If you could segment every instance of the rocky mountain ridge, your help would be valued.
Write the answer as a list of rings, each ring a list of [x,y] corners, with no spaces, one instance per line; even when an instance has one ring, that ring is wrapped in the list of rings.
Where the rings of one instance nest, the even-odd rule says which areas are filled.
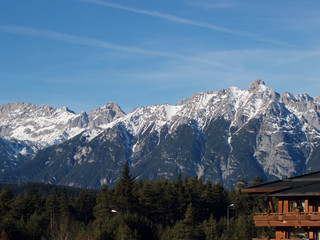
[[[206,180],[223,182],[229,188],[234,187],[241,177],[250,180],[258,175],[266,180],[273,180],[320,169],[318,162],[320,135],[320,121],[319,117],[320,97],[313,98],[305,94],[277,93],[265,85],[263,81],[257,79],[245,90],[233,87],[216,92],[204,92],[195,94],[175,105],[164,104],[138,108],[126,115],[121,111],[120,107],[113,103],[92,111],[88,116],[85,112],[76,114],[66,109],[56,109],[45,106],[37,107],[16,103],[20,107],[8,105],[0,105],[0,134],[7,139],[22,141],[30,146],[34,153],[29,153],[29,158],[16,166],[9,166],[1,178],[13,178],[21,175],[26,179],[88,187],[98,187],[102,184],[113,184],[119,178],[123,162],[129,160],[134,176],[139,179],[147,178],[152,179],[164,177],[173,178],[178,174],[201,177]],[[42,166],[31,176],[25,173],[36,168]],[[50,121],[40,121],[49,115]],[[19,121],[26,115],[30,117]]]
[[[94,110],[89,115],[84,111],[78,114],[77,114],[65,107],[61,108],[57,108],[44,105],[38,107],[32,104],[19,103],[8,103],[0,106],[0,136],[17,139],[23,141],[29,141],[33,143],[36,148],[42,148],[61,143],[79,134],[86,129],[94,129],[107,124],[118,118],[123,117],[125,114],[116,103],[109,103],[104,106]]]

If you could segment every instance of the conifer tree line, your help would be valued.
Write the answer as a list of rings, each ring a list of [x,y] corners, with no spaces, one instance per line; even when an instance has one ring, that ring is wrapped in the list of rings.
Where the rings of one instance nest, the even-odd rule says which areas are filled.
[[[268,210],[266,200],[262,197],[256,197],[240,194],[238,190],[227,192],[221,183],[204,182],[200,179],[179,176],[176,180],[163,179],[151,181],[135,181],[130,174],[129,165],[126,163],[120,180],[112,190],[106,185],[98,192],[83,189],[77,197],[67,193],[66,189],[59,191],[55,190],[50,195],[40,195],[32,184],[21,196],[15,197],[8,188],[4,188],[0,194],[0,239],[20,239],[51,240],[56,239],[67,240],[71,239],[114,240],[181,240],[189,239],[210,240],[226,239],[243,240],[261,236],[273,235],[272,229],[254,228],[253,217],[254,212]],[[238,183],[238,189],[248,185],[243,180]],[[252,184],[260,183],[262,179],[256,178]],[[229,205],[229,219],[226,213]]]

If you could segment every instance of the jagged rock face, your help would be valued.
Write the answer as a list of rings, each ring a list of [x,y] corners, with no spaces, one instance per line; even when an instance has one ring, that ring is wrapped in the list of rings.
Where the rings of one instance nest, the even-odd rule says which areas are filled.
[[[96,109],[92,111],[89,115],[89,127],[92,128],[96,128],[100,126],[105,125],[121,117],[123,117],[126,115],[116,103],[110,103],[102,107]]]
[[[6,172],[19,166],[23,163],[31,159],[37,151],[53,145],[60,144],[72,138],[89,129],[93,131],[90,132],[97,134],[102,131],[99,127],[125,115],[116,103],[110,103],[101,108],[93,111],[88,115],[84,112],[76,114],[65,107],[61,108],[56,108],[44,105],[38,107],[32,104],[20,103],[8,103],[0,106],[0,168],[0,172]],[[93,124],[95,128],[90,128]]]
[[[36,148],[35,147],[33,148],[28,145],[30,144],[25,143],[25,142],[13,139],[1,138],[0,136],[0,160],[1,158],[0,165],[0,172],[1,174],[16,168],[22,165],[25,161],[30,160],[33,156],[35,152]]]
[[[70,116],[67,121],[55,122],[54,130],[59,129],[64,131],[65,137],[60,144],[38,151],[33,159],[16,170],[7,174],[2,174],[1,178],[23,176],[28,180],[45,181],[87,187],[98,187],[106,183],[112,185],[119,179],[122,165],[127,159],[130,163],[133,175],[139,179],[174,178],[179,174],[198,177],[215,182],[220,181],[228,188],[233,188],[242,177],[250,181],[258,175],[266,180],[274,180],[320,169],[319,161],[320,153],[320,122],[319,117],[320,97],[313,98],[305,94],[294,95],[289,93],[280,94],[267,87],[262,80],[256,80],[245,90],[233,87],[217,92],[204,92],[195,94],[188,99],[181,100],[176,106],[168,104],[137,108],[126,116],[117,105],[112,103],[92,111],[89,115],[85,113],[75,114],[66,110],[48,109],[46,114],[52,116],[59,113]],[[18,106],[1,106],[0,111],[0,119],[5,119],[14,114],[12,109]],[[1,124],[1,133],[5,134],[17,132],[10,124]],[[39,169],[34,175],[25,174],[33,169]],[[22,107],[34,109],[32,105]],[[32,134],[39,133],[32,128]],[[43,133],[45,129],[37,130]],[[37,166],[42,166],[40,170]]]
[[[18,139],[24,141],[30,141],[39,148],[47,147],[52,145],[61,143],[79,134],[91,126],[97,128],[101,125],[106,124],[116,119],[125,115],[122,111],[119,106],[114,103],[110,103],[101,108],[92,111],[92,113],[88,115],[84,112],[77,114],[65,107],[61,108],[56,108],[43,105],[38,107],[32,104],[16,103],[0,105],[0,136]]]
[[[81,114],[76,114],[64,107],[64,108],[59,109],[43,105],[37,108],[34,104],[15,103],[13,104],[5,104],[0,107],[0,118],[1,136],[4,136],[17,139],[24,141],[25,140],[32,141],[39,149],[54,144],[60,143],[80,133],[82,129],[76,129],[79,124],[75,124],[81,118]]]

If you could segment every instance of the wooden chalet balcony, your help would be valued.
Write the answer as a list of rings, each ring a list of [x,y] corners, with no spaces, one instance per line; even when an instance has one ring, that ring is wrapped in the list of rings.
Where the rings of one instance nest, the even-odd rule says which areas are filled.
[[[254,219],[256,227],[311,227],[320,227],[320,212],[289,212],[285,213],[257,213],[254,217]]]

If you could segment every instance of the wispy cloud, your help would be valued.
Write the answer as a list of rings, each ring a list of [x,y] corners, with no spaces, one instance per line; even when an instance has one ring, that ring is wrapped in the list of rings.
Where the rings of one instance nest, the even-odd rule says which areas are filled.
[[[76,36],[64,33],[43,29],[30,28],[28,27],[13,25],[0,25],[0,31],[15,34],[48,39],[76,44],[96,47],[105,48],[134,53],[152,55],[165,55],[160,52],[147,50],[136,48],[128,47],[116,44],[111,43],[109,42],[86,37]]]
[[[320,50],[310,50],[308,51],[288,51],[290,52],[283,51],[282,50],[283,54],[280,60],[276,61],[260,71],[262,72],[266,72],[270,70],[271,69],[280,67],[284,65],[288,65],[292,63],[299,62],[299,61],[314,57],[319,56],[320,54]]]
[[[8,33],[34,37],[47,39],[64,42],[81,45],[96,47],[131,53],[153,56],[172,58],[187,61],[191,61],[205,64],[228,70],[234,71],[236,70],[231,68],[218,62],[210,60],[205,58],[190,56],[186,56],[179,54],[175,53],[144,49],[125,46],[112,43],[102,40],[91,38],[79,36],[72,35],[44,29],[39,29],[21,26],[13,25],[0,25],[0,32],[6,32]]]
[[[199,27],[213,30],[246,38],[253,39],[258,41],[270,43],[276,45],[285,46],[289,46],[289,44],[278,40],[262,36],[258,34],[239,30],[221,27],[211,24],[193,20],[172,15],[163,13],[156,11],[147,10],[125,6],[104,1],[100,0],[77,0],[77,1],[89,3],[111,8],[119,9],[136,13],[161,18],[166,20],[183,24]]]
[[[195,1],[191,0],[182,0],[186,3],[190,5],[205,9],[215,9],[220,8],[218,9],[225,8],[235,7],[236,5],[235,3],[227,0],[220,0],[216,1],[204,0],[199,0]]]

